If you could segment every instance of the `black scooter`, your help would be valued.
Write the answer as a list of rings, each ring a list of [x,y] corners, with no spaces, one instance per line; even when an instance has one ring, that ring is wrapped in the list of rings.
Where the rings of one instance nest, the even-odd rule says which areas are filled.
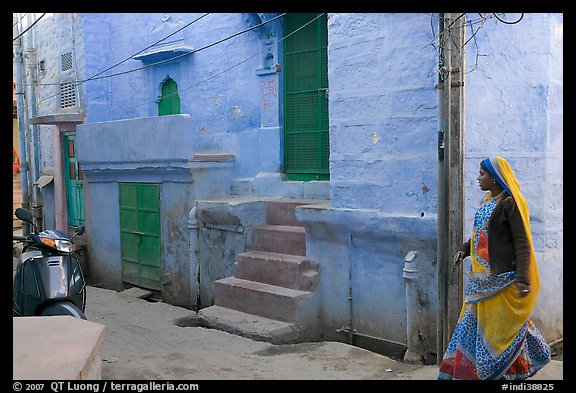
[[[38,228],[32,223],[32,216],[29,210],[22,208],[17,208],[15,214],[18,219],[29,222],[34,229],[28,236],[19,236],[13,235],[13,241],[25,243],[15,271],[13,277],[13,317],[67,315],[82,319],[86,319],[84,314],[86,301],[86,285],[80,263],[74,254],[74,248],[73,237],[84,234],[85,226],[80,226],[72,237],[58,230],[46,230],[38,233]]]

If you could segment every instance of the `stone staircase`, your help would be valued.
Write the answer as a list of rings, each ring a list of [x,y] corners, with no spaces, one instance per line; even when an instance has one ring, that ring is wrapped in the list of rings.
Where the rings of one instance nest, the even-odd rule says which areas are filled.
[[[318,265],[306,258],[306,237],[304,228],[298,225],[294,211],[297,206],[325,202],[321,200],[282,199],[268,203],[266,217],[268,223],[252,228],[252,249],[238,255],[232,271],[234,275],[214,282],[214,305],[200,310],[198,314],[206,326],[253,339],[278,344],[292,343],[310,340],[313,334],[308,327],[315,322],[317,315],[314,298],[314,293],[319,277]]]

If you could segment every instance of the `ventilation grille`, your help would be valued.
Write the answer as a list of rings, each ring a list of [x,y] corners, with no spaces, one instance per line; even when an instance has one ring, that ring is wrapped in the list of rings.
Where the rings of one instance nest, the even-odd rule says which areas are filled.
[[[70,52],[66,53],[61,55],[61,67],[62,71],[66,71],[72,69],[72,53]]]
[[[76,105],[76,96],[75,83],[71,82],[66,82],[64,83],[60,83],[60,107],[65,108],[72,107]]]

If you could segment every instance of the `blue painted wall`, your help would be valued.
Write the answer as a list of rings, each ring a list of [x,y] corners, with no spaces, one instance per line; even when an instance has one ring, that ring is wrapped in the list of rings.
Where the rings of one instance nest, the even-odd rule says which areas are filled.
[[[330,146],[331,201],[334,208],[372,209],[412,216],[435,214],[437,203],[436,192],[437,176],[436,150],[437,140],[437,93],[435,88],[437,63],[435,50],[427,43],[435,41],[430,25],[430,16],[423,14],[337,14],[330,16],[328,23],[329,38]]]
[[[437,198],[437,130],[438,126],[437,79],[437,14],[330,14],[328,19],[330,112],[330,206],[325,209],[302,209],[297,215],[307,230],[309,256],[320,263],[322,271],[332,278],[321,282],[326,332],[332,332],[349,320],[347,294],[349,268],[354,266],[353,286],[373,289],[355,294],[356,322],[366,334],[374,334],[386,324],[388,339],[401,342],[405,339],[403,302],[374,303],[374,299],[404,299],[405,284],[402,279],[403,258],[411,249],[420,252],[420,290],[423,294],[436,293],[435,261]],[[562,53],[562,15],[527,14],[518,25],[506,25],[491,19],[480,29],[468,31],[467,57],[465,130],[466,232],[470,232],[473,211],[481,196],[475,184],[478,160],[493,153],[507,156],[518,170],[528,201],[544,193],[549,195],[547,204],[532,207],[536,246],[543,264],[543,301],[556,322],[562,317],[562,303],[552,291],[561,268],[561,239],[549,231],[561,228],[561,162],[557,161],[562,136],[561,115],[562,68],[558,66]],[[261,111],[260,69],[280,59],[281,51],[272,44],[273,62],[255,53],[268,47],[269,37],[280,38],[280,23],[272,23],[268,29],[259,28],[171,63],[87,84],[87,111],[88,122],[154,116],[160,83],[168,75],[178,82],[182,112],[190,115],[189,134],[195,151],[235,154],[234,178],[250,180],[251,188],[264,196],[278,190],[282,196],[293,196],[294,184],[282,190],[260,172],[274,172],[279,166],[281,101],[276,115]],[[117,63],[140,48],[195,19],[202,14],[109,14],[85,16],[86,75]],[[171,45],[197,49],[261,22],[254,14],[218,14],[205,17],[173,37]],[[436,297],[428,296],[424,307],[427,320],[435,321]],[[551,338],[561,333],[556,329],[537,315],[538,322]],[[132,59],[113,70],[120,72],[147,64]],[[361,322],[366,314],[382,315],[382,321]],[[353,229],[341,215],[353,214],[357,221]],[[429,324],[425,336],[434,341],[434,324]],[[546,178],[546,184],[530,180]]]
[[[402,242],[417,241],[421,243],[418,249],[430,257],[420,262],[422,276],[419,281],[424,294],[435,290],[435,276],[424,267],[434,263],[435,234],[421,230],[420,226],[434,229],[437,210],[437,176],[436,137],[438,108],[435,88],[437,63],[436,54],[438,14],[331,14],[328,21],[329,51],[331,174],[331,205],[333,209],[356,209],[359,217],[366,215],[377,222],[383,214],[388,222],[410,226],[405,236],[396,234],[397,227],[383,225],[374,242],[381,243],[393,238],[398,248],[385,251],[375,248],[373,257],[380,262],[399,265],[408,248]],[[530,204],[533,235],[541,272],[542,296],[533,320],[550,340],[562,337],[563,304],[561,292],[556,289],[562,286],[562,166],[562,117],[562,76],[563,15],[559,14],[526,14],[519,24],[508,25],[491,18],[479,29],[478,17],[470,13],[473,30],[467,30],[465,104],[465,188],[466,234],[470,234],[474,211],[482,196],[476,180],[480,160],[489,155],[502,155],[510,160]],[[310,241],[310,254],[330,267],[330,261],[349,259],[354,266],[356,250],[351,245],[348,253],[333,254],[344,244],[335,237],[331,243],[316,247],[314,239]],[[309,209],[310,234],[324,240],[329,228],[351,234],[350,226],[326,214],[314,213]],[[385,283],[378,296],[368,296],[365,302],[402,296],[400,288],[395,289],[374,264],[371,278]],[[322,303],[326,314],[344,316],[342,293],[340,302]],[[346,277],[345,268],[331,270],[339,273],[338,284],[344,284]],[[393,302],[383,302],[380,312],[394,311]],[[330,222],[317,231],[314,220]],[[435,307],[435,300],[432,296],[424,308]],[[406,219],[423,217],[407,225]]]
[[[198,139],[190,135],[191,119],[187,114],[82,124],[77,126],[77,155],[82,158],[82,166],[88,180],[86,190],[87,200],[87,216],[91,237],[89,248],[91,265],[91,275],[95,278],[106,282],[107,286],[117,289],[122,289],[120,237],[119,198],[118,182],[142,182],[159,184],[161,220],[161,232],[163,297],[170,303],[190,307],[194,305],[193,296],[190,291],[190,285],[195,273],[190,271],[188,216],[196,201],[203,198],[216,198],[229,195],[234,161],[226,157],[221,161],[212,161],[197,153],[202,146]]]
[[[115,74],[144,67],[140,70],[109,78],[94,80],[85,84],[85,93],[90,99],[86,101],[87,123],[144,117],[157,116],[157,102],[161,94],[161,83],[168,76],[175,80],[178,86],[182,112],[191,116],[190,135],[201,135],[204,152],[228,152],[238,156],[236,167],[238,177],[254,177],[261,169],[260,132],[260,79],[255,71],[264,64],[264,55],[257,53],[265,49],[266,30],[262,27],[245,33],[214,46],[202,49],[237,32],[245,30],[255,25],[254,14],[230,13],[217,13],[201,18],[203,14],[115,13],[111,14],[83,14],[84,24],[85,68],[86,76],[92,76],[134,54],[195,20],[194,24],[140,55],[162,47],[191,48],[199,51],[171,62],[150,66],[163,58],[142,61],[131,59],[101,75]],[[280,148],[276,143],[276,155]]]
[[[436,80],[437,56],[433,48],[426,45],[434,40],[429,16],[424,14],[330,14],[328,20],[328,57],[330,133],[330,206],[297,209],[297,216],[307,231],[307,255],[320,263],[324,334],[334,340],[346,336],[337,332],[339,328],[353,329],[363,336],[378,337],[394,344],[407,342],[407,304],[406,283],[403,277],[404,258],[411,250],[418,253],[420,313],[421,356],[430,360],[435,349],[437,296],[436,264],[437,154],[437,103]]]
[[[541,293],[534,317],[537,325],[551,340],[563,335],[563,295],[558,289],[563,287],[563,70],[563,14],[526,13],[518,24],[508,25],[492,19],[481,28],[467,46],[466,105],[465,174],[465,234],[469,237],[472,230],[473,214],[483,195],[476,181],[480,161],[487,156],[500,155],[507,159],[515,172],[529,207],[534,246],[541,277]]]
[[[438,196],[437,150],[438,108],[436,89],[438,14],[330,14],[328,18],[328,55],[331,182],[283,182],[278,172],[281,162],[282,91],[281,48],[275,42],[282,37],[281,24],[277,21],[172,62],[108,78],[93,80],[79,86],[87,124],[78,128],[78,150],[95,180],[90,186],[92,217],[109,205],[115,196],[106,171],[119,152],[114,144],[106,146],[93,131],[100,126],[140,157],[163,158],[152,167],[158,168],[174,155],[180,164],[169,162],[166,166],[191,169],[185,184],[194,177],[194,153],[233,153],[234,161],[216,171],[232,178],[229,193],[237,195],[329,197],[331,202],[319,207],[297,209],[297,217],[306,228],[308,256],[320,263],[323,333],[336,338],[338,329],[349,325],[351,311],[358,331],[396,342],[406,341],[406,283],[403,277],[404,257],[411,251],[418,251],[418,289],[421,301],[424,352],[434,347],[437,302],[436,251]],[[563,253],[563,105],[563,15],[527,13],[519,24],[507,25],[493,19],[467,30],[465,137],[465,234],[471,233],[472,215],[481,198],[476,179],[479,161],[487,155],[503,155],[512,163],[530,206],[535,249],[540,263],[542,291],[535,317],[538,326],[550,341],[563,335],[562,269]],[[72,19],[76,28],[79,78],[88,78],[119,62],[203,14],[114,14],[80,14]],[[164,42],[166,48],[198,49],[271,18],[276,14],[211,14]],[[178,85],[183,116],[153,121],[161,81],[169,75]],[[100,216],[92,239],[107,245],[102,252],[113,253],[118,244],[104,238],[116,229]],[[146,138],[153,138],[155,121],[177,124],[175,134],[165,140],[138,138],[141,129]],[[179,203],[185,196],[171,189],[172,179],[162,175],[169,196],[165,206]],[[107,73],[120,73],[146,66],[148,62],[129,60]],[[120,179],[135,168],[139,179],[149,179],[159,175],[125,165]],[[223,184],[218,176],[204,177],[205,197],[211,184]],[[277,85],[274,95],[264,97],[263,80]],[[173,258],[167,263],[175,273],[186,263]],[[350,284],[353,290],[352,312],[348,298]],[[130,157],[131,151],[122,150],[122,155]]]

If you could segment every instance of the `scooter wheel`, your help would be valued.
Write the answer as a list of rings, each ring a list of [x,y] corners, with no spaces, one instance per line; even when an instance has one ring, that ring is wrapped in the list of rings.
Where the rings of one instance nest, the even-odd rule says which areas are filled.
[[[77,318],[86,320],[87,319],[82,311],[77,307],[73,304],[69,302],[55,302],[57,303],[52,303],[43,309],[41,316],[69,315]]]

